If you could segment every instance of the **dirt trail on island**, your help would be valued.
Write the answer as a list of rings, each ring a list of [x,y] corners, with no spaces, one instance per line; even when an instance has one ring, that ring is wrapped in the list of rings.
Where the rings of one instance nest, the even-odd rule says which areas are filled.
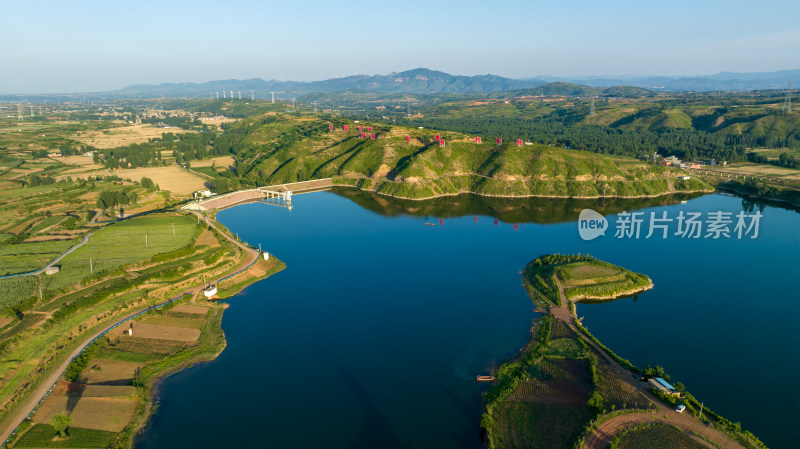
[[[701,421],[687,412],[681,414],[666,406],[651,393],[647,388],[634,379],[629,371],[614,360],[609,354],[577,328],[570,307],[570,303],[564,292],[564,288],[559,279],[555,277],[560,299],[560,306],[550,308],[550,312],[554,318],[563,322],[597,352],[603,356],[619,378],[632,386],[656,407],[652,412],[642,412],[619,415],[602,422],[587,438],[584,447],[588,449],[602,449],[607,448],[613,439],[628,425],[635,425],[653,422],[664,423],[675,426],[706,446],[711,447],[703,438],[724,449],[747,449],[723,433],[707,426]]]

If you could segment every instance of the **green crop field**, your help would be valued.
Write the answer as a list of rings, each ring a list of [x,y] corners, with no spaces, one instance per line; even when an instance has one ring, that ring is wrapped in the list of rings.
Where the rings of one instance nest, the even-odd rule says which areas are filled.
[[[43,267],[53,259],[74,245],[78,240],[73,240],[23,243],[12,245],[0,246],[0,275],[23,273],[37,270]]]
[[[9,279],[0,279],[0,307],[5,308],[37,294],[40,283],[44,296],[61,291],[90,277],[110,273],[122,267],[146,260],[157,254],[169,252],[188,245],[197,231],[196,219],[187,216],[173,215],[156,215],[133,218],[116,223],[94,231],[88,242],[60,261],[60,272],[49,276],[43,275]],[[76,242],[59,242],[27,243],[0,247],[0,272],[23,272],[38,269]]]
[[[15,443],[13,447],[22,449],[23,448],[105,448],[112,444],[116,438],[115,432],[77,428],[70,427],[67,438],[59,438],[55,430],[52,426],[45,424],[35,424]]]

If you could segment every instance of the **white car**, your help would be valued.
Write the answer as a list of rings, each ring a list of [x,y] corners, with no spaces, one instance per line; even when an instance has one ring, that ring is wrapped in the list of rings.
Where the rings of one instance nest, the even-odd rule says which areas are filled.
[[[676,412],[681,413],[686,409],[685,405],[681,404],[680,406],[679,404],[675,410]]]

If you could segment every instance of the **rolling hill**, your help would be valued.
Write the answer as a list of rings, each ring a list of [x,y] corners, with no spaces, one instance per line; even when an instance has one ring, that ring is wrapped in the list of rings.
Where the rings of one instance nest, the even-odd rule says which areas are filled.
[[[229,128],[230,135],[237,136],[232,145],[238,149],[235,171],[246,184],[270,185],[311,179],[333,177],[336,183],[399,198],[420,199],[464,193],[501,197],[529,197],[534,196],[584,198],[609,197],[645,197],[673,193],[711,190],[709,185],[697,179],[680,180],[678,170],[642,163],[632,158],[611,157],[580,151],[565,150],[544,145],[528,144],[518,147],[510,140],[503,144],[488,143],[476,144],[473,136],[452,132],[439,132],[447,144],[442,148],[434,138],[436,131],[376,124],[359,124],[373,127],[373,138],[362,138],[354,123],[349,131],[342,130],[343,121],[330,122],[319,118],[299,118],[280,114],[243,119]]]

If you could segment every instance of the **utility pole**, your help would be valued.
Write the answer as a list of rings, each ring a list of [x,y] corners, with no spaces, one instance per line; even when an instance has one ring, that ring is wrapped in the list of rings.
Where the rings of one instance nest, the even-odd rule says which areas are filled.
[[[146,231],[146,247],[149,248],[148,231]]]
[[[172,224],[172,228],[173,236],[175,236],[175,233],[174,222],[170,223]]]
[[[700,419],[702,419],[703,405],[705,403],[701,402],[701,408],[699,416]]]
[[[790,113],[791,111],[791,106],[792,86],[794,85],[790,81],[789,86],[786,95],[783,108],[784,113]]]
[[[93,265],[92,258],[89,258],[90,266],[90,274],[93,274]]]

